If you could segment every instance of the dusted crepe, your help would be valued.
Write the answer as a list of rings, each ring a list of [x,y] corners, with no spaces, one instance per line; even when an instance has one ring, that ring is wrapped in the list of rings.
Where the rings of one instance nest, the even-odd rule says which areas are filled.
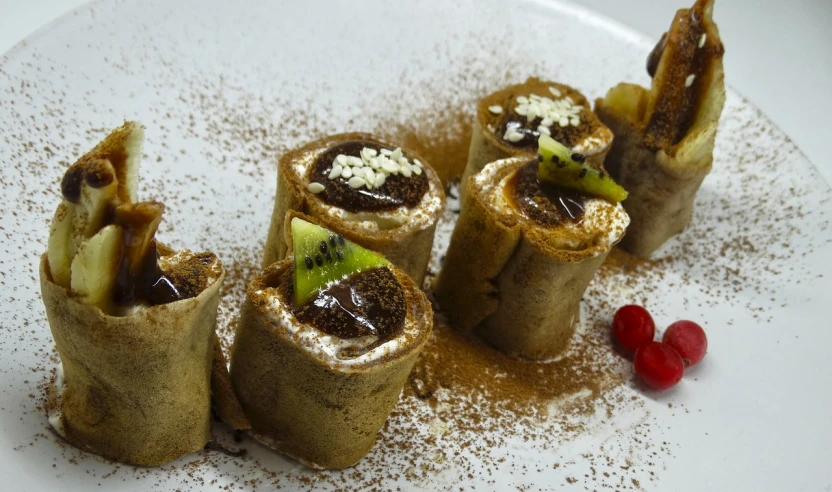
[[[372,344],[354,353],[349,353],[359,341],[338,338],[299,322],[278,295],[279,280],[293,263],[292,256],[270,266],[249,285],[231,355],[231,375],[235,390],[258,440],[314,468],[337,469],[354,465],[372,448],[378,433],[398,399],[409,374],[432,329],[432,310],[426,297],[402,270],[390,267],[406,293],[407,307],[404,329],[377,347]]]
[[[221,262],[213,253],[176,252],[157,242],[155,236],[165,209],[163,202],[137,200],[138,179],[143,140],[143,126],[127,121],[66,170],[60,184],[62,198],[51,223],[46,253],[42,256],[40,274],[42,297],[61,364],[61,376],[50,393],[50,424],[72,444],[107,458],[138,465],[158,465],[200,449],[209,441],[212,381],[218,397],[217,410],[225,419],[232,415],[233,406],[223,399],[223,380],[228,381],[227,367],[213,363],[217,342],[215,333],[220,286],[225,274]],[[231,426],[238,426],[240,421],[229,418]]]
[[[109,316],[96,307],[76,302],[66,289],[53,283],[45,254],[40,265],[41,290],[49,324],[63,367],[63,384],[56,388],[58,397],[50,419],[58,432],[75,446],[116,461],[147,466],[162,464],[203,448],[210,439],[211,377],[214,334],[222,273],[196,297],[156,306],[140,308],[128,316]]]
[[[600,122],[590,109],[590,104],[580,92],[567,85],[531,77],[523,83],[510,86],[489,95],[479,101],[468,154],[468,161],[460,185],[463,190],[467,189],[468,178],[478,173],[487,164],[501,159],[523,155],[534,155],[537,150],[536,143],[540,132],[535,129],[544,120],[540,116],[528,123],[527,111],[517,114],[518,98],[527,98],[532,94],[549,99],[553,102],[564,101],[569,96],[571,103],[564,102],[560,117],[566,119],[566,125],[561,126],[560,120],[551,122],[548,132],[551,136],[576,152],[584,154],[588,161],[597,165],[602,165],[613,138],[612,132]],[[523,140],[514,143],[505,140],[506,119],[511,113],[529,125]],[[567,108],[578,108],[571,111]]]
[[[622,83],[610,90],[605,98],[596,100],[595,110],[599,117],[615,133],[615,140],[605,165],[613,178],[631,193],[623,205],[633,221],[621,246],[635,256],[648,257],[671,237],[682,231],[690,221],[695,195],[712,166],[715,136],[725,97],[722,57],[724,50],[716,25],[712,20],[713,0],[700,0],[690,9],[679,9],[669,32],[664,35],[648,60],[648,69],[653,77],[651,90],[632,84]]]
[[[398,147],[364,133],[347,133],[329,137],[312,142],[281,157],[278,165],[277,192],[263,262],[264,267],[287,256],[287,249],[284,241],[284,218],[289,210],[301,212],[313,217],[325,227],[340,232],[348,239],[364,247],[382,254],[394,264],[409,274],[419,286],[423,281],[433,242],[436,222],[445,205],[444,190],[438,177],[429,165],[408,149],[402,149],[405,156],[424,163],[422,168],[428,182],[427,191],[415,207],[400,207],[395,210],[358,212],[352,213],[327,203],[321,196],[309,191],[311,169],[320,155],[337,145],[353,141],[369,142],[392,150]]]
[[[506,188],[514,173],[529,162],[530,158],[524,156],[493,162],[469,180],[468,187],[441,271],[436,281],[435,294],[443,311],[457,328],[467,331],[472,330],[505,352],[532,359],[547,359],[560,354],[568,345],[579,317],[580,299],[588,284],[612,247],[622,236],[627,224],[627,217],[620,205],[613,205],[599,199],[588,199],[583,222],[552,227],[543,226],[520,214],[508,198]]]

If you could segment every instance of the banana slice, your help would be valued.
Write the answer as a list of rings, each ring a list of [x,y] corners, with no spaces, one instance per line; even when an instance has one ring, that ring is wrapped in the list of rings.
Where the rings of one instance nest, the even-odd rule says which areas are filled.
[[[114,130],[101,142],[80,160],[103,159],[109,161],[115,171],[115,175],[118,182],[118,195],[122,203],[137,202],[138,177],[143,148],[144,128],[141,124],[134,122],[125,122],[122,126]]]
[[[75,213],[75,205],[65,199],[58,207],[53,217],[48,240],[47,259],[52,277],[54,283],[65,288],[70,288],[70,272],[71,262],[76,250],[75,244],[72,238],[72,226]]]
[[[96,305],[103,308],[110,302],[121,258],[121,250],[123,233],[121,227],[114,225],[108,225],[81,245],[71,263],[71,291],[78,297],[80,302],[92,305]]]
[[[123,255],[132,276],[136,276],[140,274],[143,262],[148,252],[162,217],[164,206],[161,202],[143,202],[135,204],[122,204],[115,211],[115,223],[122,227],[124,234],[124,250]]]

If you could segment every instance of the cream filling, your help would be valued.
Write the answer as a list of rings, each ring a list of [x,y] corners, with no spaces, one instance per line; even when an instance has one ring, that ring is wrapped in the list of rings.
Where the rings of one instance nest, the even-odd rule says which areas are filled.
[[[564,221],[559,227],[575,230],[577,236],[573,238],[568,238],[553,234],[554,245],[560,249],[571,250],[576,250],[587,244],[600,245],[607,251],[622,238],[630,221],[629,217],[620,203],[614,205],[605,200],[598,198],[590,198],[585,201],[583,219],[577,223]],[[489,164],[475,177],[475,183],[493,210],[502,215],[514,214],[520,216],[515,207],[507,200],[506,193],[508,183],[514,173],[509,173],[498,182],[494,183],[495,176],[505,168],[521,162],[528,162],[526,157],[499,160]],[[535,225],[535,221],[523,217],[524,222]]]
[[[371,335],[346,339],[328,334],[309,324],[300,322],[291,311],[291,306],[287,305],[274,288],[255,291],[255,295],[267,299],[266,313],[279,329],[285,330],[289,337],[313,356],[331,365],[339,367],[348,367],[368,364],[393,354],[403,348],[406,342],[418,336],[420,327],[411,314],[405,318],[404,326],[396,336],[373,348],[378,338]]]
[[[54,382],[55,400],[49,402],[47,413],[49,423],[58,434],[65,435],[61,403],[62,399],[62,395],[65,389],[64,375],[62,362],[58,362],[56,377]]]
[[[591,135],[572,147],[571,151],[589,156],[600,153],[610,145],[610,141],[605,141],[597,137]]]
[[[353,213],[319,200],[320,204],[327,214],[331,217],[351,222],[365,233],[370,234],[381,231],[397,229],[403,234],[407,234],[430,227],[436,220],[443,207],[441,195],[434,182],[429,179],[429,188],[418,204],[412,208],[402,206],[392,210]],[[309,182],[308,175],[310,170],[320,155],[327,151],[327,148],[321,148],[307,153],[292,163],[292,167],[301,183],[303,190],[307,190]]]

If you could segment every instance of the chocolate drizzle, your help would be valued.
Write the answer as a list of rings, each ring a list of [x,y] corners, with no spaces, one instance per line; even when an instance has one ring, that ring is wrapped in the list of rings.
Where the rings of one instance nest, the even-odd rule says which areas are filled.
[[[80,203],[82,186],[85,181],[88,186],[94,188],[101,188],[110,185],[115,178],[113,173],[113,169],[108,161],[103,159],[89,159],[87,160],[82,160],[71,166],[65,173],[61,182],[61,192],[63,197],[68,201],[76,204]]]
[[[302,305],[296,307],[290,302],[286,302],[300,322],[314,326],[325,333],[345,339],[369,335],[376,336],[381,341],[389,339],[402,329],[405,321],[407,304],[403,288],[389,268],[384,267],[372,269],[357,273],[320,291]],[[289,268],[281,280],[284,299],[292,299],[292,281],[293,269]]]
[[[544,226],[556,226],[565,221],[578,223],[583,219],[585,197],[577,192],[556,186],[550,183],[540,181],[537,174],[538,166],[537,160],[532,160],[520,167],[509,180],[507,194],[522,214]]]
[[[711,84],[715,62],[723,57],[724,49],[715,29],[709,29],[710,19],[706,10],[708,1],[700,0],[691,8],[678,11],[669,32],[664,33],[647,58],[647,71],[654,79],[655,103],[646,126],[644,144],[650,150],[668,149],[682,140],[693,124]],[[663,70],[658,70],[660,63]]]
[[[338,178],[330,180],[328,176],[336,157],[340,154],[359,157],[362,149],[366,147],[379,151],[383,146],[371,141],[348,141],[329,148],[318,157],[310,172],[309,182],[316,182],[325,186],[325,190],[317,195],[327,203],[351,212],[371,212],[391,210],[404,206],[411,208],[418,205],[429,188],[428,179],[425,173],[408,177],[401,175],[388,175],[381,187],[369,189],[365,187],[351,188],[344,179]]]

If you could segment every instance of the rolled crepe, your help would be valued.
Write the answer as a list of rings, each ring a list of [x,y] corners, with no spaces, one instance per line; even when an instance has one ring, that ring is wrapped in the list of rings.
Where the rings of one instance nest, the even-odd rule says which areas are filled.
[[[550,136],[573,150],[584,155],[589,162],[596,165],[602,165],[613,138],[612,132],[602,124],[591,110],[589,102],[580,92],[569,86],[532,77],[524,83],[510,86],[486,96],[478,104],[466,167],[461,180],[461,194],[465,192],[469,177],[478,173],[486,164],[505,158],[536,153],[541,124]],[[512,133],[520,135],[520,139],[512,137]],[[512,126],[520,131],[511,131]],[[536,100],[531,100],[531,96],[536,96]],[[530,112],[531,107],[538,109]]]
[[[287,253],[283,228],[285,214],[291,210],[301,212],[313,217],[324,227],[337,231],[353,242],[382,254],[394,264],[409,274],[418,286],[423,281],[433,242],[436,222],[445,204],[443,187],[437,175],[425,161],[408,149],[401,149],[402,156],[409,161],[411,169],[418,161],[420,170],[412,170],[411,179],[427,179],[426,191],[414,206],[399,206],[392,209],[374,211],[348,210],[328,202],[333,180],[347,182],[347,177],[328,178],[333,174],[318,178],[325,190],[316,192],[310,191],[316,161],[328,154],[327,173],[336,165],[335,158],[338,152],[331,152],[334,147],[351,142],[363,142],[376,147],[393,151],[400,148],[364,133],[345,133],[312,142],[281,157],[278,165],[277,192],[263,262],[264,267],[285,257]],[[372,189],[384,193],[391,187],[389,183]],[[400,184],[406,179],[400,171],[395,171]],[[358,152],[348,154],[356,158]],[[395,181],[388,176],[386,181]],[[371,166],[361,164],[365,169]]]
[[[77,447],[116,461],[145,466],[159,465],[203,448],[210,439],[211,375],[219,289],[224,276],[221,266],[210,283],[198,296],[166,304],[137,308],[127,316],[110,316],[97,307],[77,302],[66,289],[53,282],[45,254],[40,263],[41,291],[51,331],[62,362],[63,376],[57,387],[58,400],[50,405],[50,423],[65,439]]]
[[[661,39],[648,60],[648,70],[653,78],[651,90],[624,82],[609,90],[605,98],[596,100],[595,110],[601,120],[612,129],[616,137],[606,163],[611,176],[630,192],[624,206],[632,220],[621,246],[635,256],[648,257],[671,237],[682,231],[690,221],[695,195],[712,166],[714,144],[718,121],[724,104],[725,96],[722,56],[724,52],[716,24],[712,20],[713,0],[699,0],[692,8],[679,10],[669,31]]]
[[[588,284],[612,247],[623,235],[628,222],[626,214],[620,204],[613,205],[599,198],[585,199],[583,220],[579,223],[565,222],[555,225],[545,225],[521,213],[512,198],[511,183],[515,174],[533,158],[523,156],[497,161],[488,165],[478,174],[469,178],[468,188],[435,289],[436,298],[454,326],[462,330],[473,331],[500,349],[512,355],[538,360],[555,357],[567,347],[579,317],[580,299]]]
[[[292,256],[270,266],[249,285],[231,355],[231,377],[236,392],[258,440],[314,468],[338,469],[354,465],[372,448],[378,433],[398,399],[408,375],[432,328],[432,309],[425,295],[401,269],[390,267],[404,291],[407,305],[404,326],[398,334],[380,344],[370,336],[346,339],[331,335],[298,320],[279,291],[282,282],[292,278],[284,275],[292,265]]]

